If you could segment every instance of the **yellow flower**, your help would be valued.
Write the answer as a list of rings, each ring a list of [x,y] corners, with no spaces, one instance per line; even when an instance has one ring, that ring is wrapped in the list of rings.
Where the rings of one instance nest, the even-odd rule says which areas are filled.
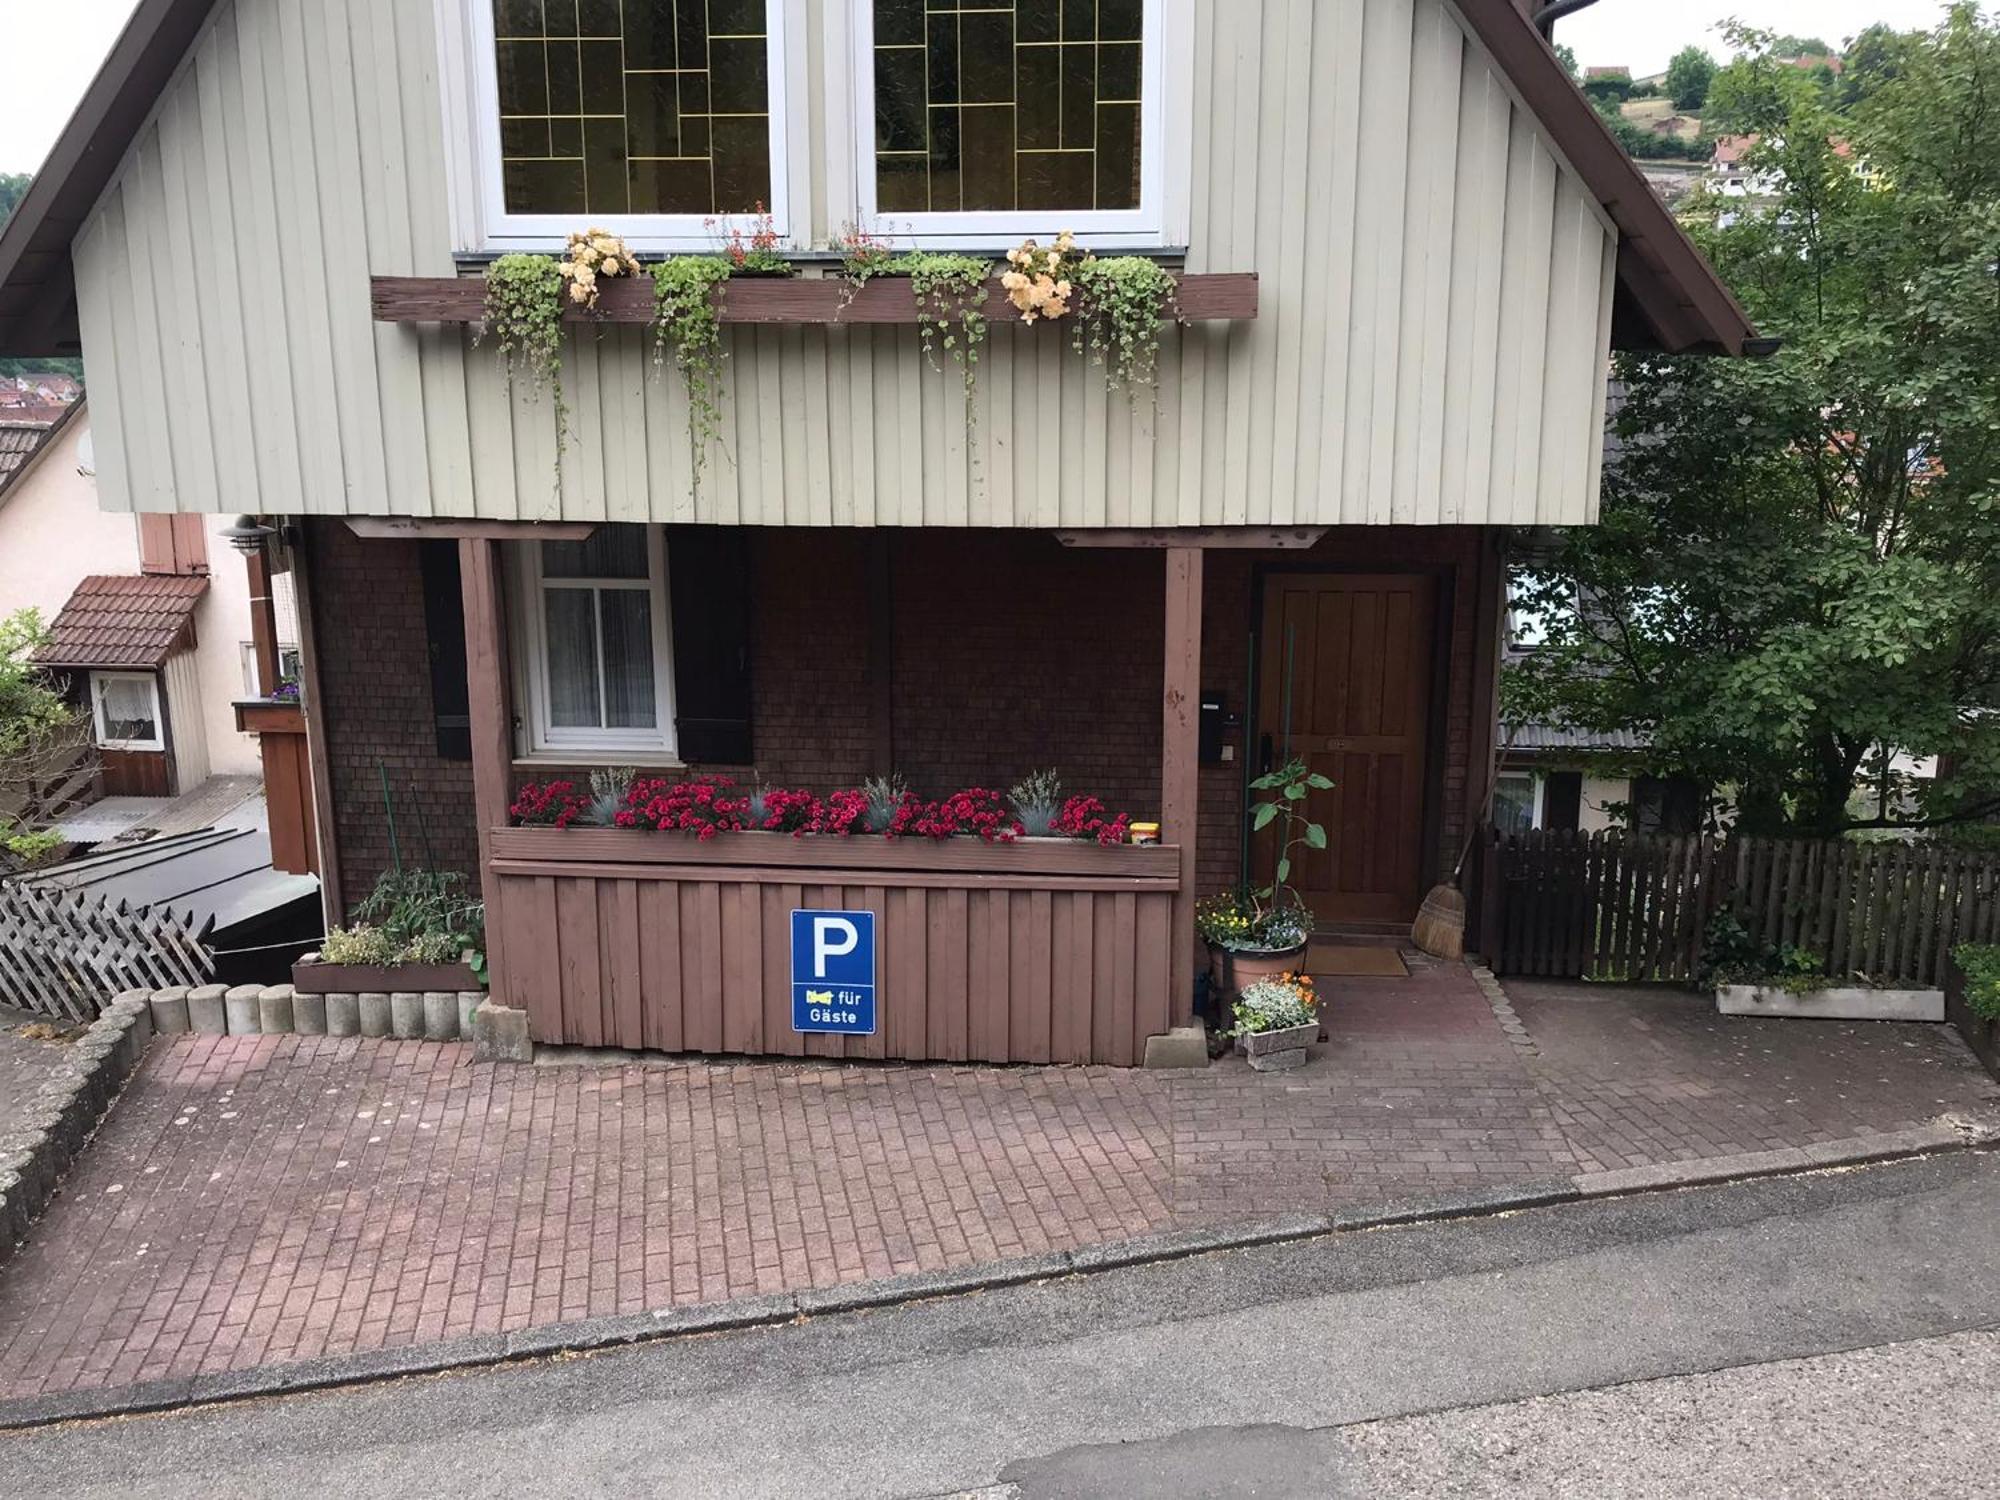
[[[583,303],[589,301],[592,295],[591,289],[581,282],[571,285],[570,294],[572,302]]]

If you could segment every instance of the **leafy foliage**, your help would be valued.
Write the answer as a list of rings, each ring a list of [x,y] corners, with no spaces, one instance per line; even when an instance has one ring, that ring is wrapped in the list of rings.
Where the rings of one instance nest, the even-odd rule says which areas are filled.
[[[657,341],[656,359],[663,362],[669,348],[683,377],[689,405],[689,433],[692,452],[692,485],[697,493],[709,446],[720,434],[721,367],[724,356],[716,292],[732,275],[733,265],[725,255],[685,255],[670,258],[654,266]]]
[[[988,330],[983,308],[990,265],[985,259],[968,255],[930,252],[911,252],[894,258],[888,273],[909,276],[916,299],[922,348],[932,367],[937,369],[940,350],[956,360],[962,368],[968,423],[973,418],[978,358]]]
[[[1329,843],[1324,827],[1304,816],[1312,792],[1330,790],[1335,784],[1324,775],[1311,771],[1303,760],[1295,756],[1284,764],[1250,782],[1251,790],[1271,794],[1251,806],[1251,831],[1259,833],[1277,823],[1277,854],[1272,884],[1254,893],[1259,900],[1269,902],[1274,909],[1306,910],[1302,896],[1289,885],[1295,850],[1325,850]]]
[[[472,898],[467,877],[459,872],[406,867],[383,871],[369,895],[354,907],[352,915],[359,926],[377,929],[395,956],[390,962],[451,962],[466,948],[484,949],[484,904]],[[445,953],[443,958],[417,958],[418,953]]]
[[[484,318],[481,337],[493,337],[511,386],[524,384],[532,396],[546,384],[551,389],[556,423],[556,484],[560,489],[560,467],[567,440],[568,412],[561,381],[563,336],[561,322],[566,302],[566,278],[557,259],[546,255],[512,254],[499,257],[487,268]]]
[[[1665,76],[1665,90],[1677,110],[1698,112],[1705,103],[1716,69],[1714,59],[1704,50],[1695,46],[1688,46],[1675,54],[1669,63]]]
[[[1301,973],[1289,973],[1248,985],[1241,991],[1233,1008],[1235,1024],[1228,1034],[1232,1036],[1245,1036],[1311,1024],[1317,1020],[1319,1000],[1311,976]]]
[[[0,229],[4,229],[14,210],[26,195],[32,181],[31,174],[16,174],[0,173]]]
[[[1088,348],[1106,368],[1108,383],[1134,393],[1155,383],[1161,324],[1172,308],[1176,282],[1156,261],[1137,256],[1084,259],[1073,274],[1081,296],[1076,341],[1079,349]]]
[[[1745,214],[1712,202],[1697,235],[1760,329],[1785,341],[1769,361],[1621,355],[1620,453],[1606,466],[1601,526],[1570,533],[1557,556],[1538,564],[1527,605],[1541,615],[1549,642],[1507,677],[1508,717],[1637,730],[1652,744],[1641,769],[1734,788],[1744,832],[1936,825],[2000,810],[2000,360],[2000,115],[1988,103],[2000,86],[2000,30],[1963,5],[1937,33],[1897,37],[1892,67],[1851,112],[1841,113],[1814,76],[1776,61],[1770,43],[1724,71],[1760,140],[1750,162],[1782,183],[1772,211]],[[1952,776],[1913,785],[1894,770],[1894,754],[1950,757]],[[1866,806],[1849,807],[1858,777],[1870,788]]]
[[[1967,1008],[1982,1018],[1991,1021],[2000,1021],[2000,946],[1985,944],[1962,944],[1954,948],[1952,956],[1966,977],[1964,996]]]
[[[1053,835],[1055,821],[1064,806],[1063,784],[1058,773],[1052,768],[1030,772],[1015,784],[1008,793],[1009,804],[1026,837],[1048,837]]]

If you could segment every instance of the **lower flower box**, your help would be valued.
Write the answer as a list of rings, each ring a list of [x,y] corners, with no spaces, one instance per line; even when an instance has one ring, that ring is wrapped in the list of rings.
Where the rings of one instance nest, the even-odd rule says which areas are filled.
[[[442,991],[470,991],[485,988],[469,963],[376,965],[332,964],[314,960],[295,963],[292,969],[293,990],[307,994]]]
[[[1942,1022],[1945,1018],[1943,990],[1912,988],[1833,987],[1796,993],[1774,986],[1724,985],[1717,988],[1717,1010],[1723,1015],[1790,1017],[1853,1020]]]
[[[1241,1034],[1237,1039],[1238,1050],[1245,1056],[1255,1071],[1282,1071],[1303,1066],[1307,1059],[1307,1048],[1318,1039],[1320,1025],[1315,1021],[1296,1026],[1269,1031]]]

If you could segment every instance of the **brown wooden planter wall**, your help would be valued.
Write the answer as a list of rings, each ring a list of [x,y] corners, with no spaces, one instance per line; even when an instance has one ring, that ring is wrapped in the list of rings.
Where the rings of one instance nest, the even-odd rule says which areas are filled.
[[[1170,951],[1179,849],[1035,841],[998,845],[734,834],[703,843],[689,836],[642,832],[508,828],[492,831],[492,866],[501,910],[488,913],[489,944],[500,948],[496,999],[528,1011],[533,1034],[541,1041],[662,1051],[946,1061],[1137,1064],[1147,1037],[1170,1026]],[[801,1035],[791,1031],[789,923],[797,908],[866,909],[877,914],[878,1031],[873,1037]]]

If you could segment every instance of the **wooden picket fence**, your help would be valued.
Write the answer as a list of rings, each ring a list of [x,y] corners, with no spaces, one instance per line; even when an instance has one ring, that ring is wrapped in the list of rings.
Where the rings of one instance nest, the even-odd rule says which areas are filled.
[[[113,906],[93,893],[20,884],[0,885],[0,1003],[60,1020],[83,1022],[94,1020],[105,1003],[127,989],[206,984],[215,972],[214,958],[192,918],[165,908],[132,908],[121,902]]]
[[[1922,986],[1941,984],[1949,952],[1958,942],[2000,942],[2000,855],[1951,850],[1934,845],[1752,837],[1717,839],[1555,831],[1505,835],[1489,828],[1482,850],[1478,937],[1481,950],[1499,973],[1535,976],[1688,982],[1696,976],[1708,927],[1716,913],[1726,911],[1765,944],[1794,946],[1817,954],[1829,974],[1864,973]]]

